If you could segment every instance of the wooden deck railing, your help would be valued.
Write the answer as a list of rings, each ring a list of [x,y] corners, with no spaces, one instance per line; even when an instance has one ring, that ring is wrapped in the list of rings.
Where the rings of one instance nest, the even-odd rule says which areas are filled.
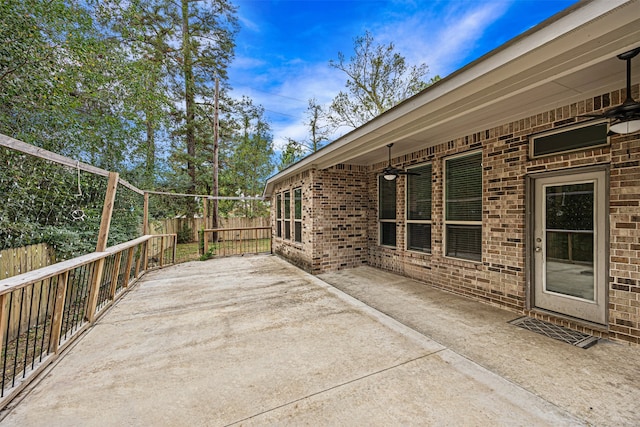
[[[202,230],[204,254],[210,256],[222,256],[252,254],[265,253],[271,253],[272,249],[271,242],[271,227],[246,227],[244,228],[226,228],[206,229]]]
[[[175,263],[176,234],[147,235],[125,243],[108,248],[103,252],[96,252],[6,279],[0,281],[0,364],[3,374],[0,387],[0,409],[4,406],[35,378],[67,347],[120,297],[146,271]]]

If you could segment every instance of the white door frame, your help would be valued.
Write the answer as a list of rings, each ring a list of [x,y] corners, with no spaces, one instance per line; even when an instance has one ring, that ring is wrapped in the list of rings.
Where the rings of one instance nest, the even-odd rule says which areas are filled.
[[[527,215],[526,228],[527,232],[526,263],[528,269],[527,280],[527,309],[553,313],[577,319],[590,324],[606,325],[608,321],[609,237],[609,172],[606,166],[577,168],[528,175],[526,181],[527,201],[526,205]],[[593,302],[591,303],[573,297],[554,294],[545,290],[542,281],[546,272],[544,263],[546,259],[545,237],[540,231],[542,209],[536,196],[542,185],[560,185],[564,183],[583,182],[594,181],[596,216],[594,223],[596,235],[594,253],[594,279],[597,283]]]

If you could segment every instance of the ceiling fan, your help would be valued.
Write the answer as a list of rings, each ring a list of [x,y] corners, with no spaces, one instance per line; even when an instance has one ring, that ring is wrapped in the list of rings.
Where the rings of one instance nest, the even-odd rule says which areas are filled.
[[[640,47],[616,56],[621,60],[626,61],[626,99],[622,104],[615,107],[610,108],[599,114],[583,114],[584,117],[606,118],[610,120],[610,131],[614,133],[625,134],[635,132],[640,130],[640,102],[635,101],[632,97],[631,92],[631,59],[640,54]]]
[[[392,181],[396,179],[400,175],[420,175],[419,173],[406,171],[393,167],[391,163],[391,148],[393,145],[393,143],[387,145],[388,149],[388,164],[382,172],[384,179],[388,181]]]

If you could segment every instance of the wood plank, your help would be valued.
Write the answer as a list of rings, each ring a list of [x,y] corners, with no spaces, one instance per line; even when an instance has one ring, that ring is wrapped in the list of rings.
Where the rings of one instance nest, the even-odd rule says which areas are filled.
[[[0,351],[3,350],[4,340],[5,336],[5,332],[8,326],[8,320],[9,322],[8,315],[8,306],[9,294],[0,295]]]
[[[117,288],[119,276],[121,261],[122,256],[122,252],[120,252],[115,255],[114,268],[112,273],[112,277],[109,292],[109,299],[114,301]]]
[[[106,177],[109,175],[109,171],[81,162],[35,146],[10,137],[6,135],[0,134],[0,145],[29,155],[76,169]],[[119,182],[124,186],[139,194],[143,194],[144,192],[126,181],[120,178]]]
[[[133,259],[135,251],[133,247],[128,249],[127,254],[127,258],[124,275],[125,275],[124,286],[126,289],[129,285],[131,271],[133,264]]]
[[[118,173],[110,172],[103,207],[100,226],[96,248],[96,252],[101,252],[106,249],[110,226],[116,196],[118,181]]]
[[[145,235],[149,234],[149,193],[145,191],[144,195],[143,216],[143,235]]]
[[[101,281],[104,273],[104,269],[106,257],[102,259],[98,260],[93,273],[91,280],[90,286],[91,286],[87,303],[86,319],[91,323],[95,322],[97,308],[97,304],[99,296],[99,290]]]
[[[52,322],[52,326],[49,345],[49,353],[57,353],[59,348],[63,316],[65,299],[67,290],[69,273],[66,271],[58,275],[58,280],[55,298],[55,302]]]

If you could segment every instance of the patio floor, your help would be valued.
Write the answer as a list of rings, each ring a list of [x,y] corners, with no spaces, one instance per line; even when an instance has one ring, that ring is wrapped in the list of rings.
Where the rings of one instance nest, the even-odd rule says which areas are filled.
[[[547,338],[505,323],[518,315],[434,290],[405,278],[366,267],[314,277],[273,256],[253,256],[186,263],[150,273],[95,324],[35,385],[3,412],[2,425],[162,426],[201,425],[524,425],[633,425],[640,421],[640,411],[636,404],[640,366],[639,348],[604,342],[585,350]]]

